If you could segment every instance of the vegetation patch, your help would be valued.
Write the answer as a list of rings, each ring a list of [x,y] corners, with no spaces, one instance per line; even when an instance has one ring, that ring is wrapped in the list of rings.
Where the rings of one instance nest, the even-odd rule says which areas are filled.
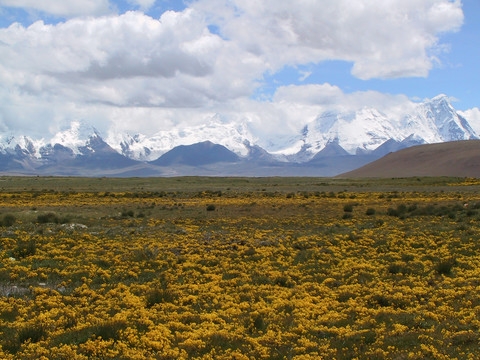
[[[4,178],[0,201],[0,359],[8,359],[314,359],[475,359],[478,352],[478,327],[474,318],[479,306],[478,287],[480,280],[480,196],[472,180],[445,178],[396,179],[364,181],[359,180],[300,178],[273,179],[217,178],[118,179]]]

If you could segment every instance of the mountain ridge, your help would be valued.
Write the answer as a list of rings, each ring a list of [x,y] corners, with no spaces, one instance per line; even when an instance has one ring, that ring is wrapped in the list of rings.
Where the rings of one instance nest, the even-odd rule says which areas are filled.
[[[275,152],[261,146],[262,140],[254,135],[246,120],[239,123],[228,122],[216,115],[203,124],[184,129],[174,128],[158,132],[149,137],[141,134],[114,134],[105,138],[93,127],[81,121],[72,121],[70,127],[54,134],[50,140],[33,139],[26,135],[15,136],[4,134],[0,138],[0,171],[23,171],[28,174],[37,173],[87,174],[99,174],[130,173],[137,169],[139,173],[154,174],[177,173],[174,167],[189,175],[196,173],[195,168],[199,166],[207,166],[212,173],[226,171],[230,174],[237,175],[232,164],[222,168],[217,163],[236,164],[239,176],[245,173],[254,174],[256,170],[263,174],[270,170],[275,173],[287,174],[309,173],[330,176],[353,169],[375,160],[389,153],[420,144],[455,141],[480,138],[467,120],[454,109],[446,95],[440,95],[416,105],[413,111],[400,118],[389,118],[377,109],[364,107],[357,111],[339,112],[323,112],[309,122],[297,133],[281,139],[275,146]]]

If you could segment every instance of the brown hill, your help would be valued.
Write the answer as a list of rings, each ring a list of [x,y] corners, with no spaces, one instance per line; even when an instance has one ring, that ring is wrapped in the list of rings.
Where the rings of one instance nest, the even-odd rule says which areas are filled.
[[[387,155],[358,169],[340,175],[337,177],[348,178],[375,177],[401,177],[424,176],[446,176],[469,177],[480,177],[480,140],[468,140],[466,141],[458,141],[443,143],[422,145],[410,147]]]

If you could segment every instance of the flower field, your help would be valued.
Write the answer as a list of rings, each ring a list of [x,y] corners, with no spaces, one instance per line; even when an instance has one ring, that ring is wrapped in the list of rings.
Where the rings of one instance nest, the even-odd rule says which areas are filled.
[[[0,199],[0,359],[478,359],[480,355],[480,196],[477,192],[478,182],[467,179],[455,182],[451,191],[437,190],[432,185],[425,191],[384,191],[358,186],[356,191],[316,191],[299,188],[295,191],[266,189],[181,190],[96,191],[3,189]]]

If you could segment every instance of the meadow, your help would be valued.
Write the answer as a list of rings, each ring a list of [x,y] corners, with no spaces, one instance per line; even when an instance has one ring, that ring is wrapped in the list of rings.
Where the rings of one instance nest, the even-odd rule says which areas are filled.
[[[310,178],[135,178],[131,179],[0,177],[0,359],[479,359],[480,336],[480,180],[468,178],[424,178],[361,180]]]

